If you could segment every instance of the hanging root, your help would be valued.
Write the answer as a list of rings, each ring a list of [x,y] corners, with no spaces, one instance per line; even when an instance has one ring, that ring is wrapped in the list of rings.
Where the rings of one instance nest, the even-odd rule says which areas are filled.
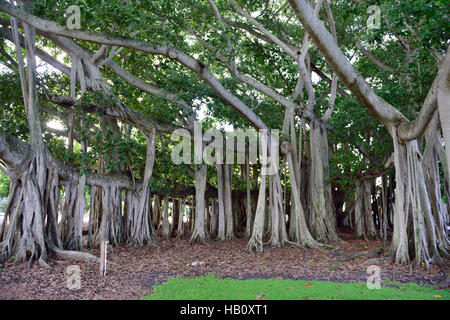
[[[328,159],[327,152],[324,148],[327,142],[326,132],[322,133],[322,130],[319,124],[313,122],[311,123],[310,146],[315,146],[311,151],[310,191],[311,213],[309,221],[311,232],[316,240],[324,243],[331,242],[339,242],[340,240],[337,234],[336,229],[335,216],[330,213],[334,211],[332,203],[330,186],[325,181],[327,173],[324,169],[324,165],[328,166]]]

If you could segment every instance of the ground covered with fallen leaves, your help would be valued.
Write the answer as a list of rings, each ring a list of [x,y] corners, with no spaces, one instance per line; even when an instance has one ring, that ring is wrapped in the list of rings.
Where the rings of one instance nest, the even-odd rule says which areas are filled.
[[[250,253],[246,250],[247,240],[242,240],[218,242],[211,241],[210,245],[188,244],[186,240],[163,241],[156,246],[150,246],[142,248],[130,248],[125,245],[109,249],[108,256],[107,275],[103,277],[99,276],[99,264],[73,261],[65,261],[49,258],[50,268],[45,268],[36,264],[29,267],[14,261],[0,266],[0,299],[85,299],[89,300],[106,299],[138,299],[149,294],[154,286],[175,277],[193,277],[211,274],[238,279],[286,279],[321,280],[343,282],[366,281],[369,276],[366,269],[370,265],[380,266],[382,282],[414,282],[420,284],[437,284],[446,279],[446,271],[435,265],[427,270],[420,266],[397,266],[391,262],[382,261],[387,252],[379,253],[376,257],[364,255],[352,259],[346,260],[357,252],[362,252],[376,248],[384,247],[383,241],[372,241],[352,240],[349,236],[340,235],[347,242],[333,244],[340,249],[304,249],[290,246],[278,248],[266,246],[263,253]],[[81,289],[69,290],[67,268],[77,264],[81,271]],[[98,250],[93,250],[92,253],[99,256]]]

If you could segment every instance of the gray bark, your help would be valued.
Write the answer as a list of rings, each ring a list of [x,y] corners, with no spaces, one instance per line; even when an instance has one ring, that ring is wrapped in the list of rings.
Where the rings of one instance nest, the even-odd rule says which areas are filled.
[[[196,194],[195,201],[196,199],[195,214],[195,221],[194,227],[189,243],[193,243],[197,242],[201,243],[205,243],[209,240],[206,232],[205,219],[205,195],[207,175],[206,169],[207,169],[206,165],[199,165],[195,172],[196,180]]]
[[[169,207],[169,196],[167,195],[164,196],[163,215],[163,220],[162,235],[163,239],[168,240],[170,239],[170,232],[169,219],[168,221],[169,215],[168,211]]]
[[[216,167],[217,171],[218,191],[218,207],[219,211],[218,222],[218,233],[217,240],[225,240],[225,232],[226,228],[225,219],[225,200],[224,173],[224,166],[220,164],[217,164]]]

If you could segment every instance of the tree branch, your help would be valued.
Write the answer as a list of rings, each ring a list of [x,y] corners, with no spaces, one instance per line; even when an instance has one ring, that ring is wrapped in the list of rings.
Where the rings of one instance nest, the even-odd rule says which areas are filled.
[[[365,80],[352,66],[333,39],[332,35],[327,31],[324,25],[319,19],[309,4],[304,0],[288,0],[292,8],[300,21],[313,39],[315,43],[327,61],[337,73],[344,83],[366,107],[368,111],[384,124],[398,123],[407,119],[404,115],[387,102],[375,94],[375,93]]]
[[[166,56],[182,64],[200,76],[222,99],[233,107],[257,129],[268,129],[264,122],[238,98],[224,88],[222,84],[217,79],[202,62],[169,45],[151,45],[144,41],[123,37],[112,37],[111,35],[94,32],[88,32],[77,30],[70,30],[63,27],[54,22],[42,19],[27,13],[9,4],[5,0],[0,0],[0,10],[1,10],[31,25],[37,29],[70,38],[82,40],[96,43],[114,46],[121,46],[152,54],[161,55]]]

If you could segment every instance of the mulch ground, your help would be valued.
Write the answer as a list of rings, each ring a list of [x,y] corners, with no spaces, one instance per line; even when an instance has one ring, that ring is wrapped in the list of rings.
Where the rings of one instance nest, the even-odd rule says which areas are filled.
[[[214,273],[218,275],[240,279],[268,278],[285,279],[322,280],[345,282],[360,281],[365,282],[369,275],[366,271],[369,264],[377,264],[381,269],[381,279],[391,281],[435,284],[446,278],[440,267],[432,266],[429,270],[419,267],[397,266],[390,262],[375,262],[364,256],[348,261],[342,262],[327,249],[314,250],[292,247],[274,248],[266,245],[264,253],[249,253],[246,249],[247,241],[243,240],[213,242],[209,245],[189,244],[184,240],[163,241],[157,246],[150,246],[142,248],[130,248],[126,246],[115,247],[108,252],[108,268],[106,277],[99,277],[99,264],[49,259],[51,268],[47,269],[36,264],[30,267],[23,264],[11,263],[0,267],[0,299],[85,299],[89,300],[106,299],[137,299],[150,293],[152,286],[162,283],[173,277],[193,277]],[[342,255],[384,246],[382,241],[367,241],[346,239],[346,243],[337,244]],[[68,290],[66,268],[72,265],[78,265],[81,270],[81,288],[77,290]],[[95,250],[92,252],[98,256],[99,252]]]

